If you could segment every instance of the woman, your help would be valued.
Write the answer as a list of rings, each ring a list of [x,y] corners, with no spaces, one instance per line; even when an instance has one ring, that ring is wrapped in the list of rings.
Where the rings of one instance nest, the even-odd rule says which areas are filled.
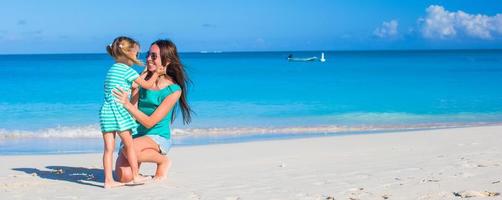
[[[156,163],[157,167],[154,179],[159,180],[166,178],[168,170],[171,165],[171,161],[166,155],[172,145],[170,125],[175,118],[173,111],[175,106],[178,105],[182,113],[184,124],[189,124],[191,120],[191,110],[187,102],[187,87],[188,79],[179,58],[175,44],[168,40],[159,40],[151,44],[147,57],[147,71],[141,75],[145,80],[149,79],[156,70],[160,74],[155,84],[154,89],[136,89],[132,91],[132,97],[129,102],[128,94],[121,90],[113,92],[126,109],[140,124],[137,130],[137,133],[133,135],[133,145],[136,152],[139,167],[142,162],[149,162]],[[126,157],[123,148],[116,162],[116,167],[115,172],[120,182],[129,182],[133,179],[131,169]]]

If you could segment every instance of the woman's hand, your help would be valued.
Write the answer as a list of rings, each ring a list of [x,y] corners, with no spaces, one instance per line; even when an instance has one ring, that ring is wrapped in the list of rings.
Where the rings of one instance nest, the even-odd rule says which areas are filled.
[[[116,98],[116,101],[121,104],[127,109],[128,107],[132,105],[130,101],[129,100],[129,93],[125,92],[122,88],[118,87],[117,88],[113,90],[113,94]]]

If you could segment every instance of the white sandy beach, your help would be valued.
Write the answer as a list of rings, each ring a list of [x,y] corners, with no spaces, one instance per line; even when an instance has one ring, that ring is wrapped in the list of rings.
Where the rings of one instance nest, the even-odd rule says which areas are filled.
[[[360,135],[267,141],[183,147],[174,147],[170,153],[173,164],[168,179],[160,183],[152,183],[140,186],[129,186],[108,190],[102,188],[101,154],[43,155],[21,156],[0,156],[0,199],[254,199],[432,199],[458,199],[476,196],[468,199],[502,199],[502,196],[482,197],[502,192],[502,126],[481,127]],[[146,165],[142,167],[142,174],[153,174],[154,165]]]

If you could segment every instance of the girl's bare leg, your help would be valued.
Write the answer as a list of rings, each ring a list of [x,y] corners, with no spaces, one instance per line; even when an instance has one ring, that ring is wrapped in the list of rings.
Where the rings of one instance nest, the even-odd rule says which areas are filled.
[[[114,180],[113,175],[112,169],[113,167],[112,160],[113,162],[113,153],[115,146],[115,133],[113,132],[106,132],[108,133],[103,133],[104,147],[103,158],[104,176],[105,174],[104,187],[105,189],[121,186],[123,186],[123,184]]]

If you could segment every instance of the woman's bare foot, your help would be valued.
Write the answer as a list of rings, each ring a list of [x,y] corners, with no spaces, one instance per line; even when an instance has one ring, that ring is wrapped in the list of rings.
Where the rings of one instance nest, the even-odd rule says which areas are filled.
[[[156,182],[160,182],[166,179],[168,177],[166,176],[155,176],[155,178],[154,176],[152,180]]]
[[[138,175],[134,177],[132,182],[135,184],[140,184],[144,183],[150,179],[152,178],[150,176],[146,176]]]
[[[105,189],[115,188],[116,187],[120,187],[126,185],[123,183],[119,182],[112,180],[114,181],[105,181],[104,186]]]
[[[155,181],[162,181],[166,179],[167,177],[168,171],[170,168],[172,164],[171,160],[167,157],[163,157],[165,158],[162,162],[157,165],[157,168],[156,173],[153,179]]]

